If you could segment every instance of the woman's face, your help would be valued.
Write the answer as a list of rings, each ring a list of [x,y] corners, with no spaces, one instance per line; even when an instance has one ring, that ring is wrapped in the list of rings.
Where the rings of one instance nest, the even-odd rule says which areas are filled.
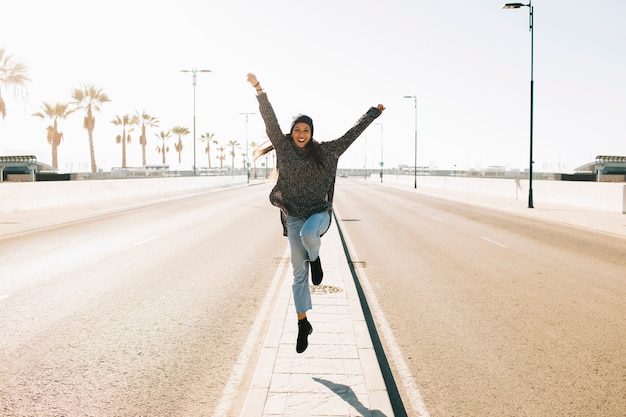
[[[302,148],[306,146],[311,139],[311,128],[307,123],[299,122],[294,125],[291,135],[294,142],[297,147]]]

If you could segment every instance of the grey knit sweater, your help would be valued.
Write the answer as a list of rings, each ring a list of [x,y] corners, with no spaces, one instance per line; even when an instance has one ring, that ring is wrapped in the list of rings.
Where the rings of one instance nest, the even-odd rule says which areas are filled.
[[[281,209],[282,213],[287,216],[308,218],[312,214],[332,209],[332,204],[337,167],[339,158],[367,127],[381,114],[381,110],[375,107],[370,108],[344,135],[337,139],[319,143],[319,156],[323,166],[319,166],[312,156],[314,143],[313,139],[303,148],[298,148],[293,142],[290,135],[283,134],[273,109],[266,94],[257,95],[260,111],[266,126],[267,135],[276,151],[278,176],[277,183],[270,194],[270,202],[275,206]]]

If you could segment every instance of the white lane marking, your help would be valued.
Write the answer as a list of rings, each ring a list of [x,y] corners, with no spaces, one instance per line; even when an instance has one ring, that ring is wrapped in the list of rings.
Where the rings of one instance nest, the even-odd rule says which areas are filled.
[[[439,222],[443,223],[443,219],[440,217],[434,216],[431,214],[429,214],[428,217]],[[404,207],[405,209],[413,211],[418,211],[416,212],[421,213],[421,211],[413,207],[405,206]]]
[[[390,326],[377,300],[375,293],[370,284],[365,270],[359,270],[360,282],[366,292],[366,296],[371,312],[374,314],[377,325],[381,332],[389,348],[389,352],[394,363],[400,380],[405,389],[411,406],[416,416],[421,417],[431,417],[423,400],[416,383],[399,346],[396,341]],[[350,253],[353,259],[360,259],[351,243],[350,238],[344,233],[344,237]],[[334,214],[338,215],[336,209]]]
[[[254,322],[248,335],[245,343],[236,361],[230,376],[226,384],[219,402],[213,413],[213,417],[226,417],[231,409],[235,394],[242,380],[252,355],[252,351],[255,349],[265,318],[270,316],[270,308],[272,299],[280,282],[281,282],[284,274],[285,265],[290,263],[280,263],[278,267],[257,314]],[[290,258],[289,247],[287,244],[283,257],[285,259]]]
[[[3,294],[5,295],[0,295],[0,300],[4,300],[9,298],[9,294]]]
[[[158,238],[158,236],[154,236],[149,238],[148,238],[134,244],[132,245],[136,247],[156,239]]]
[[[434,220],[440,222],[444,222],[444,220],[439,217],[437,217],[433,215],[429,215],[427,216]],[[421,212],[419,209],[413,207],[407,206],[404,207],[408,210],[415,211],[422,213]]]
[[[508,246],[493,240],[485,237],[482,237],[480,238],[488,242],[503,248],[508,248]]]

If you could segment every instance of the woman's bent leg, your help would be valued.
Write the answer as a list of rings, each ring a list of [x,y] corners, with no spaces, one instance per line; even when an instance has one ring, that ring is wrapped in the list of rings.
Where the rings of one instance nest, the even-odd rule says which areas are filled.
[[[296,353],[302,353],[308,348],[308,337],[312,332],[312,325],[307,321],[306,312],[312,308],[311,297],[308,282],[308,265],[307,261],[308,257],[307,251],[302,243],[300,232],[305,222],[305,218],[299,218],[287,217],[288,235],[291,253],[291,260],[294,278],[292,288],[295,307],[298,315],[298,334],[296,344]]]
[[[321,235],[329,229],[331,219],[330,214],[327,210],[323,212],[314,214],[307,219],[301,230],[301,235],[303,244],[309,254],[311,273],[311,277],[313,285],[320,285],[323,278],[323,271],[319,254],[321,246]]]

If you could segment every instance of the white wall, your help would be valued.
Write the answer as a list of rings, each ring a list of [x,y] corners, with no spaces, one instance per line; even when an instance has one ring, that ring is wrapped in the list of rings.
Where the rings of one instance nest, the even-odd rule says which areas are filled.
[[[231,186],[246,183],[246,176],[199,176],[195,177],[173,177],[106,180],[19,182],[5,182],[0,184],[0,213],[6,213],[65,206],[75,204],[98,202],[104,202],[131,197],[145,196],[150,197],[158,196],[165,197],[184,192],[191,192]]]
[[[553,204],[600,211],[626,214],[626,185],[622,183],[538,180],[533,180],[533,200],[535,204]],[[417,176],[417,182],[418,188],[422,187],[434,189],[455,191],[522,200],[528,200],[528,180],[462,177],[455,177]],[[383,181],[401,183],[411,187],[414,186],[414,177],[410,175],[385,175]],[[378,175],[372,175],[372,181],[378,180]]]
[[[199,191],[247,183],[245,176],[200,176],[196,177],[175,177],[107,180],[63,181],[50,181],[17,183],[5,182],[0,184],[0,213],[6,213],[94,202],[103,202],[138,196],[170,196],[178,193]],[[534,180],[533,186],[534,205],[554,204],[592,210],[626,214],[626,185],[622,183],[555,181]],[[470,177],[451,177],[417,176],[418,187],[494,196],[519,200],[528,200],[528,180],[474,178]],[[412,187],[414,183],[414,177],[410,175],[386,175],[383,181],[400,183]],[[374,175],[370,178],[374,181],[378,179],[378,175]]]

